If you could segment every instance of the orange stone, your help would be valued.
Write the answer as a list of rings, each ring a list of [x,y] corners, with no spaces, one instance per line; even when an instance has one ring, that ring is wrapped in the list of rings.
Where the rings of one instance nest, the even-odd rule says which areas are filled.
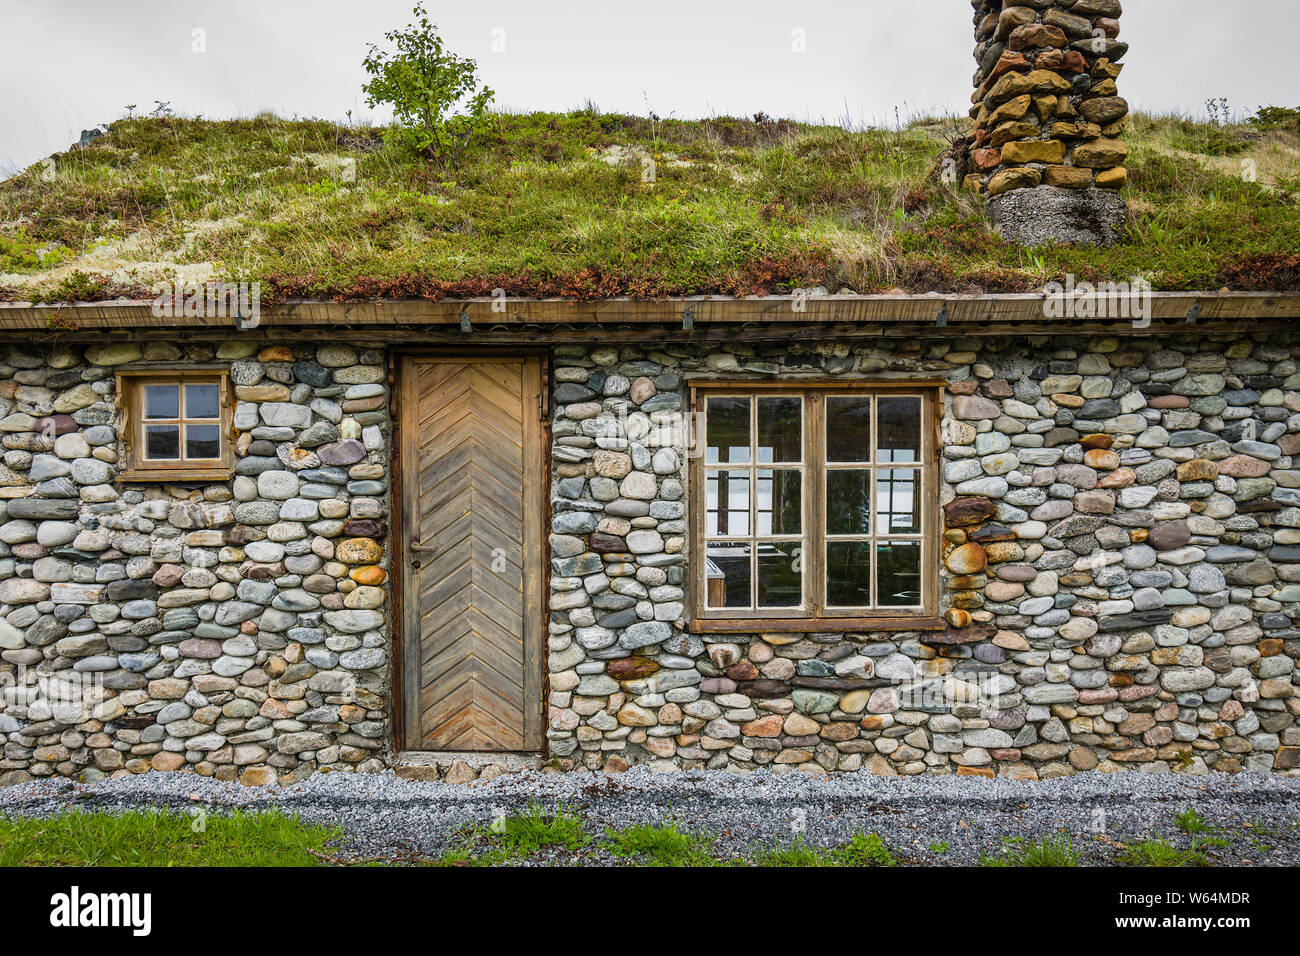
[[[946,564],[949,570],[957,574],[974,574],[983,571],[987,565],[987,557],[983,548],[979,545],[971,542],[954,549],[948,556]]]
[[[1090,467],[1100,470],[1113,470],[1119,467],[1120,461],[1118,454],[1104,449],[1094,449],[1085,453],[1084,462]]]
[[[959,766],[956,772],[958,776],[979,776],[993,779],[996,775],[994,769],[989,767],[977,767]]]
[[[184,766],[186,762],[184,754],[165,751],[160,751],[152,756],[150,763],[151,768],[158,771],[172,771],[177,770]]]
[[[949,625],[955,628],[963,628],[969,625],[971,621],[971,616],[969,612],[959,608],[950,608],[945,612],[944,616]]]
[[[1124,488],[1133,485],[1136,481],[1136,473],[1131,469],[1121,467],[1110,473],[1101,477],[1098,482],[1098,488]]]
[[[350,571],[349,576],[352,580],[361,585],[372,586],[378,586],[383,584],[387,577],[387,572],[378,566],[368,565],[355,568]]]
[[[271,346],[261,350],[258,354],[257,359],[260,362],[294,362],[294,355],[292,350],[284,346]]]
[[[1108,435],[1100,433],[1094,433],[1083,437],[1080,441],[1081,446],[1086,449],[1108,449],[1112,447],[1113,443],[1113,438]]]
[[[764,718],[743,724],[741,728],[741,733],[747,736],[765,738],[773,738],[778,737],[782,734],[783,718],[778,714],[774,714]]]

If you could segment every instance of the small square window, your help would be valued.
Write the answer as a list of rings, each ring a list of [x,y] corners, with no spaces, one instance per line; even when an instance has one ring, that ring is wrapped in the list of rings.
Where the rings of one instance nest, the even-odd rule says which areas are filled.
[[[126,445],[126,466],[121,476],[124,481],[176,480],[209,480],[229,477],[234,463],[229,437],[231,414],[227,377],[221,372],[136,373],[124,372],[118,375],[119,402],[124,413],[123,437]]]

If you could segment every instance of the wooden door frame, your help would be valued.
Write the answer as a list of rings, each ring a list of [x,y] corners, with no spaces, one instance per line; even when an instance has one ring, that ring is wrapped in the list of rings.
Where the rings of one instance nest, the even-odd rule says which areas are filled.
[[[550,396],[552,381],[551,349],[546,347],[444,347],[412,346],[387,349],[390,429],[390,548],[389,559],[391,678],[389,682],[391,722],[390,744],[395,754],[412,751],[406,745],[407,734],[405,689],[408,676],[406,617],[408,596],[405,588],[406,563],[409,559],[409,535],[406,509],[413,489],[406,487],[409,477],[402,451],[407,410],[413,407],[406,392],[412,377],[404,374],[409,359],[434,358],[453,360],[534,358],[539,360],[540,390],[538,413],[541,427],[535,455],[540,459],[540,493],[533,522],[524,521],[533,524],[541,556],[537,585],[537,604],[540,612],[537,660],[529,665],[529,647],[525,646],[524,671],[532,666],[537,682],[541,722],[540,749],[523,753],[547,757],[550,743],[546,735],[549,691],[548,649],[551,558],[549,539],[552,474]]]

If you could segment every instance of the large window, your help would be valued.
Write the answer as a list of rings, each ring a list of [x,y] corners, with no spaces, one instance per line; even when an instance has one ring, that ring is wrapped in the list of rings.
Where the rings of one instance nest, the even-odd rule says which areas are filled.
[[[121,477],[125,480],[201,480],[228,477],[233,464],[233,453],[230,445],[231,409],[226,375],[217,373],[179,372],[147,375],[121,374],[117,383],[125,415],[124,436],[127,448],[127,466]]]
[[[780,629],[811,630],[839,626],[917,624],[935,615],[937,580],[935,536],[938,527],[934,480],[934,389],[915,386],[871,388],[828,384],[810,387],[698,386],[693,390],[695,427],[692,470],[694,622],[702,630]]]

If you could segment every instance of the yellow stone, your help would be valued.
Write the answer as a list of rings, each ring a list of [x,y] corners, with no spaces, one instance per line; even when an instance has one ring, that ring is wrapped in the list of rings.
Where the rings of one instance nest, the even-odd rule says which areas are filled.
[[[287,386],[280,384],[269,384],[271,385],[241,386],[236,386],[236,396],[240,401],[253,402],[284,402],[290,400],[290,390]]]
[[[1087,189],[1093,184],[1093,176],[1090,170],[1060,165],[1047,166],[1043,173],[1043,184],[1051,186],[1074,189]]]
[[[845,713],[852,714],[861,713],[865,708],[870,698],[872,691],[868,690],[858,690],[847,693],[840,702],[839,709]]]
[[[1022,140],[1008,143],[1003,147],[1002,160],[1008,163],[1028,163],[1037,162],[1055,164],[1063,162],[1065,155],[1065,144],[1056,140]]]
[[[382,606],[386,598],[385,592],[382,588],[366,586],[357,586],[344,598],[344,607],[350,609],[373,609]]]
[[[1095,184],[1100,188],[1117,190],[1123,188],[1127,181],[1127,169],[1121,166],[1098,173]]]
[[[1008,120],[1018,120],[1024,117],[1030,108],[1032,101],[1031,95],[1026,93],[1022,96],[1017,97],[999,106],[989,113],[988,119],[985,125],[995,127]]]
[[[335,555],[337,561],[351,565],[363,564],[368,565],[374,564],[382,558],[383,548],[375,540],[368,538],[345,539],[338,544]]]
[[[794,736],[810,736],[815,735],[820,731],[820,726],[817,722],[806,716],[798,713],[792,713],[785,719],[784,728],[787,735]]]
[[[1073,156],[1074,165],[1096,169],[1105,169],[1122,165],[1128,154],[1128,147],[1123,141],[1116,139],[1099,139],[1081,144],[1075,148]]]

